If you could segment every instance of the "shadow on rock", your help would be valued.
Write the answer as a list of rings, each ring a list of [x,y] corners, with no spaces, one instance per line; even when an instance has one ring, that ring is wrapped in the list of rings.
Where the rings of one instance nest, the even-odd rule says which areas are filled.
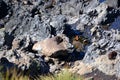
[[[67,61],[69,62],[73,62],[78,60],[82,60],[84,58],[85,54],[86,53],[82,52],[73,51],[73,53],[71,53],[68,57]]]
[[[30,68],[25,68],[28,67],[24,65],[20,67],[17,67],[19,66],[13,63],[8,61],[7,58],[3,57],[0,59],[0,72],[4,75],[2,76],[6,76],[7,72],[9,74],[7,75],[12,75],[17,73],[17,75],[20,75],[29,76],[30,79],[34,79],[38,77],[39,77],[39,75],[43,74],[47,74],[49,71],[49,66],[43,61],[40,62],[39,60],[35,60],[31,61],[31,63],[29,67]]]
[[[7,71],[7,69],[9,69],[15,66],[16,65],[12,63],[7,60],[7,58],[3,57],[0,59],[0,67],[1,67],[0,71],[3,72]]]
[[[0,19],[4,18],[8,13],[8,7],[5,2],[1,0],[0,3]]]
[[[92,80],[118,80],[118,78],[114,75],[107,75],[103,73],[97,69],[95,70],[91,73],[89,73],[83,76],[88,77],[92,77]],[[91,80],[91,79],[90,78],[90,80]]]
[[[106,20],[101,22],[102,26],[103,25],[114,22],[115,18],[116,18],[120,15],[120,11],[118,10],[113,9],[115,8],[109,7],[107,8],[108,14],[106,15],[107,19]]]
[[[84,52],[78,52],[75,50],[72,53],[68,53],[68,55],[62,56],[62,55],[59,55],[59,57],[58,56],[56,57],[54,56],[54,58],[56,58],[59,59],[59,61],[65,61],[65,62],[73,62],[78,60],[82,60],[84,57],[85,56],[85,53]],[[53,56],[52,57],[53,57]]]
[[[9,34],[10,33],[5,33],[5,35],[4,40],[5,38],[4,46],[5,44],[8,48],[9,49],[13,48],[12,47],[12,42],[14,38],[14,36]]]
[[[68,24],[65,24],[64,28],[65,26],[65,29],[63,33],[64,34],[71,39],[72,38],[76,35],[83,35],[81,34],[83,33],[78,30],[71,29],[72,26]]]
[[[29,69],[24,70],[24,75],[26,75],[30,76],[31,79],[33,79],[37,78],[41,75],[46,74],[49,72],[49,67],[46,63],[42,62],[44,63],[33,61],[32,62],[29,68]]]

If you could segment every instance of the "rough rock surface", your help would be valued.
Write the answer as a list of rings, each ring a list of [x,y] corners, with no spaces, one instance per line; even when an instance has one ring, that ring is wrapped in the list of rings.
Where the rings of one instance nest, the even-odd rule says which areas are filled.
[[[53,72],[59,70],[64,66],[66,62],[70,64],[70,68],[74,69],[79,72],[78,73],[82,74],[87,73],[93,71],[88,69],[90,67],[100,70],[103,73],[109,75],[114,75],[120,78],[119,58],[120,50],[120,1],[118,0],[113,0],[115,1],[109,0],[1,0],[0,3],[0,57],[1,61],[0,64],[4,64],[6,66],[4,67],[15,65],[20,68],[24,70],[28,70],[31,69],[31,74],[32,73],[34,73],[32,71],[36,71],[36,73]],[[49,56],[53,54],[54,52],[58,51],[57,54],[59,53],[59,50],[65,50],[62,48],[68,49],[67,45],[72,43],[72,37],[73,39],[76,35],[81,36],[83,36],[88,39],[90,43],[87,45],[82,47],[83,50],[74,49],[73,53],[69,53],[71,54],[66,59],[70,58],[69,61],[64,60],[62,61],[51,59],[45,60],[45,58],[42,54],[48,55]],[[65,45],[60,46],[61,44],[57,43],[62,41],[61,39],[57,42],[53,42],[54,38],[59,35],[60,35],[63,34],[69,39]],[[35,51],[32,50],[33,45],[39,43],[43,46],[41,48],[43,51],[40,50],[39,52]],[[117,52],[117,56],[113,60],[109,59],[109,53],[111,52],[113,51]],[[85,59],[81,60],[75,56],[80,57],[81,53],[85,53],[85,56],[82,55]],[[76,59],[81,64],[75,65],[73,64],[76,63]],[[52,48],[53,47],[57,50],[52,50]],[[53,46],[52,47],[48,47],[48,45]],[[87,68],[88,72],[84,70]],[[55,45],[50,45],[53,43]],[[76,69],[76,66],[80,66],[78,67]],[[9,65],[7,64],[5,63],[9,63]],[[81,68],[79,71],[79,67]]]
[[[82,75],[90,73],[93,71],[93,67],[86,64],[83,64],[85,63],[78,61],[80,62],[76,61],[73,68],[70,69],[71,72],[76,73]]]
[[[5,37],[4,32],[4,28],[1,28],[0,31],[0,49],[3,45],[5,40],[4,39],[4,35]]]

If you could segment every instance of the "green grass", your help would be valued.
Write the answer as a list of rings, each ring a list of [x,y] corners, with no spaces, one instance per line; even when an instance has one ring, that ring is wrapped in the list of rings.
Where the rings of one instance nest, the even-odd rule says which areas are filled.
[[[63,70],[65,71],[62,71],[58,74],[54,75],[50,76],[52,75],[44,76],[40,76],[40,79],[43,80],[83,80],[83,78],[82,77],[71,73],[67,70]]]
[[[22,72],[20,73],[18,73],[16,69],[10,69],[9,71],[8,69],[6,73],[0,73],[0,80],[83,80],[83,78],[82,77],[71,73],[66,69],[65,70],[60,72],[60,73],[52,75],[51,74],[45,75],[41,75],[35,79],[30,79],[30,77],[22,74]]]

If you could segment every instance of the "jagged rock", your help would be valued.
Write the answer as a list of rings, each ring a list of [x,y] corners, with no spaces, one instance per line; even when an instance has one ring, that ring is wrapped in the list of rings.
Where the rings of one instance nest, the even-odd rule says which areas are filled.
[[[115,20],[110,26],[109,29],[114,29],[114,30],[118,29],[119,32],[120,30],[120,26],[119,28],[120,22],[119,24],[120,18],[120,16],[118,16]]]
[[[106,18],[108,5],[104,3],[101,3],[101,4],[94,9],[97,10],[98,16],[92,21],[94,25],[95,22],[95,24],[99,24],[100,23],[106,19],[108,18]]]
[[[98,42],[100,46],[100,48],[106,47],[106,46],[109,42],[109,41],[105,39],[102,39]]]
[[[64,26],[66,22],[64,21],[66,20],[65,16],[61,15],[57,16],[54,16],[51,21],[50,24],[53,30],[51,31],[53,32],[52,35],[56,35],[62,33],[63,33],[64,29]]]
[[[116,73],[115,68],[114,66],[116,66],[113,64],[116,64],[116,61],[111,61],[106,57],[108,56],[104,55],[98,58],[96,58],[97,63],[96,61],[95,64],[101,64],[99,65],[98,65],[98,69],[99,69],[105,73],[109,74],[110,75],[114,75]],[[113,67],[114,69],[112,69]],[[109,71],[108,72],[108,70],[109,70]]]
[[[112,55],[113,54],[109,52],[116,51],[117,51],[117,54],[118,54],[120,53],[118,48],[119,44],[119,42],[118,42],[116,37],[115,39],[115,34],[119,31],[115,30],[111,30],[109,31],[103,31],[102,34],[102,38],[97,40],[94,42],[93,43],[93,44],[88,47],[86,54],[83,61],[87,64],[92,65],[94,67],[99,68],[97,69],[108,75],[115,75],[119,77],[120,75],[118,73],[120,72],[116,70],[120,69],[118,68],[120,67],[116,67],[114,66],[118,65],[120,64],[116,62],[118,61],[119,63],[118,55],[116,55],[116,53]],[[99,55],[99,53],[105,54],[103,55]],[[103,50],[105,51],[101,51],[101,49]],[[111,59],[113,60],[115,61],[111,61]],[[111,54],[108,54],[109,53]]]
[[[23,23],[21,22],[23,19],[25,18],[19,19],[18,18],[21,18],[19,17],[17,18],[18,21],[16,22],[16,18],[15,20],[14,18],[9,21],[5,26],[6,28],[6,32],[11,32],[9,33],[13,34],[17,36],[28,35],[29,36],[34,40],[38,41],[45,38],[50,35],[50,32],[47,30],[49,30],[49,26],[48,26],[44,24],[37,24],[40,23],[38,15],[37,17],[36,15],[34,19],[28,18],[27,17]],[[21,27],[15,27],[17,26],[13,27],[11,26],[16,25],[20,26],[21,24]],[[30,35],[30,34],[34,34],[35,35]],[[27,22],[28,20],[29,22],[30,23]],[[13,23],[14,21],[15,23]],[[15,29],[15,33],[14,31]],[[20,20],[22,20],[20,21],[19,20]],[[10,24],[12,25],[9,25]],[[25,26],[27,27],[24,27]]]
[[[20,50],[24,49],[25,50],[26,48],[26,51],[32,51],[33,42],[29,36],[23,36],[19,37],[14,38],[13,42],[12,40],[12,47],[13,51],[15,49],[22,49]]]
[[[10,50],[6,52],[3,52],[5,53],[1,56],[0,57],[1,60],[3,56],[4,57],[9,61],[7,62],[9,62],[13,64],[12,68],[13,66],[14,68],[14,65],[18,68],[24,71],[25,71],[29,70],[31,75],[32,73],[33,75],[37,73],[39,74],[46,73],[49,71],[49,67],[47,65],[41,57],[42,56],[34,57],[37,56],[33,53],[26,52],[26,54],[24,51],[18,50]],[[5,67],[7,67],[6,65]],[[34,72],[36,73],[33,73]]]
[[[106,0],[105,3],[109,5],[108,6],[117,8],[118,6],[118,1],[120,0],[113,0],[115,1],[110,0]]]
[[[115,49],[118,51],[120,51],[119,47],[120,49],[120,43],[115,45]]]
[[[84,75],[85,78],[87,77],[87,80],[101,80],[102,78],[103,80],[118,80],[119,78],[116,77],[115,75],[107,75],[101,71],[97,69],[95,69],[93,72],[85,75]],[[91,79],[90,78],[91,78]],[[85,80],[86,80],[86,79]]]
[[[64,56],[68,54],[69,50],[69,49],[73,47],[69,42],[68,38],[66,36],[62,35],[63,36],[56,36],[52,38],[48,38],[42,41],[38,42],[35,44],[34,45],[32,49],[35,50],[43,52],[41,53],[44,54],[46,56],[57,56],[55,57],[60,56]]]
[[[94,59],[95,60],[91,63],[83,63],[89,65],[96,68],[101,71],[107,75],[116,75],[118,78],[120,76],[119,73],[118,69],[119,71],[119,67],[117,67],[119,64],[119,56],[115,57],[117,58],[113,60],[109,60],[108,55],[107,53],[106,55],[102,55]],[[112,57],[113,57],[113,56],[112,55]]]
[[[116,31],[116,34],[114,36],[117,41],[120,41],[120,31]]]
[[[91,35],[95,35],[97,32],[98,27],[97,29],[97,27],[93,27],[90,31],[91,31]]]
[[[82,75],[90,73],[93,71],[93,67],[89,65],[84,64],[83,62],[78,62],[80,63],[76,62],[73,68],[69,70],[73,73],[76,73],[80,75]],[[76,65],[76,63],[77,63],[77,64]]]
[[[68,38],[69,36],[70,40],[77,34],[77,35],[81,35],[86,37],[92,42],[88,45],[82,46],[78,43],[76,41],[75,44],[79,44],[78,46],[80,47],[84,47],[86,49],[82,50],[86,53],[84,58],[82,61],[85,63],[76,65],[73,67],[79,66],[75,71],[81,68],[79,72],[77,73],[84,73],[83,69],[84,70],[87,69],[86,73],[91,72],[91,71],[92,70],[87,67],[89,66],[97,68],[104,73],[109,75],[115,75],[119,77],[120,77],[119,59],[120,49],[119,50],[120,45],[119,32],[120,28],[118,23],[120,21],[118,16],[120,15],[120,11],[118,7],[120,6],[119,4],[119,0],[112,1],[108,0],[11,0],[1,0],[0,3],[0,23],[0,28],[5,28],[5,33],[4,31],[0,31],[0,48],[2,45],[3,49],[0,49],[0,58],[4,57],[10,62],[16,65],[22,69],[24,70],[27,69],[32,69],[31,72],[32,73],[48,71],[49,67],[51,72],[55,72],[55,70],[59,70],[60,69],[62,64],[57,63],[56,61],[51,61],[50,63],[50,59],[46,60],[46,64],[44,61],[44,57],[43,54],[47,56],[51,56],[49,58],[53,57],[54,56],[61,56],[67,59],[70,57],[66,57],[65,57],[69,52],[69,48],[74,47],[71,45],[72,41],[69,42]],[[116,51],[118,55],[117,55],[115,60],[109,60],[108,57],[108,53],[112,51]],[[75,49],[70,58],[74,59],[72,55],[77,56],[77,59],[80,55],[80,53],[76,54],[74,53]],[[58,38],[59,34],[64,34],[67,36],[63,37],[59,36]],[[37,51],[33,52],[32,48],[36,50],[39,50],[39,55]],[[71,61],[74,63],[75,60],[80,60],[76,59],[75,59]],[[105,31],[104,26],[108,26],[107,27]],[[5,50],[4,47],[8,47]],[[82,51],[79,48],[78,51]],[[95,34],[96,35],[92,35],[90,34]],[[34,46],[32,45],[35,44]]]
[[[0,31],[0,49],[2,47],[5,41],[4,39],[5,35],[4,32],[4,28],[1,28]]]
[[[54,65],[50,64],[50,72],[55,73],[55,71],[60,70],[60,66],[57,64]]]

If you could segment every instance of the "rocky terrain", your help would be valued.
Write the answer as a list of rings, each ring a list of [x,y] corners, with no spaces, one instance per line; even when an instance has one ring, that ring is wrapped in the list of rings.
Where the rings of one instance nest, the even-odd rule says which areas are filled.
[[[95,80],[120,80],[120,0],[0,0],[0,66],[4,66],[2,70],[3,71],[12,67],[15,67],[25,72],[26,75],[28,71],[32,77],[33,77],[39,74],[52,73],[57,73],[66,67],[72,72],[80,75],[84,75],[86,77],[91,77]]]

